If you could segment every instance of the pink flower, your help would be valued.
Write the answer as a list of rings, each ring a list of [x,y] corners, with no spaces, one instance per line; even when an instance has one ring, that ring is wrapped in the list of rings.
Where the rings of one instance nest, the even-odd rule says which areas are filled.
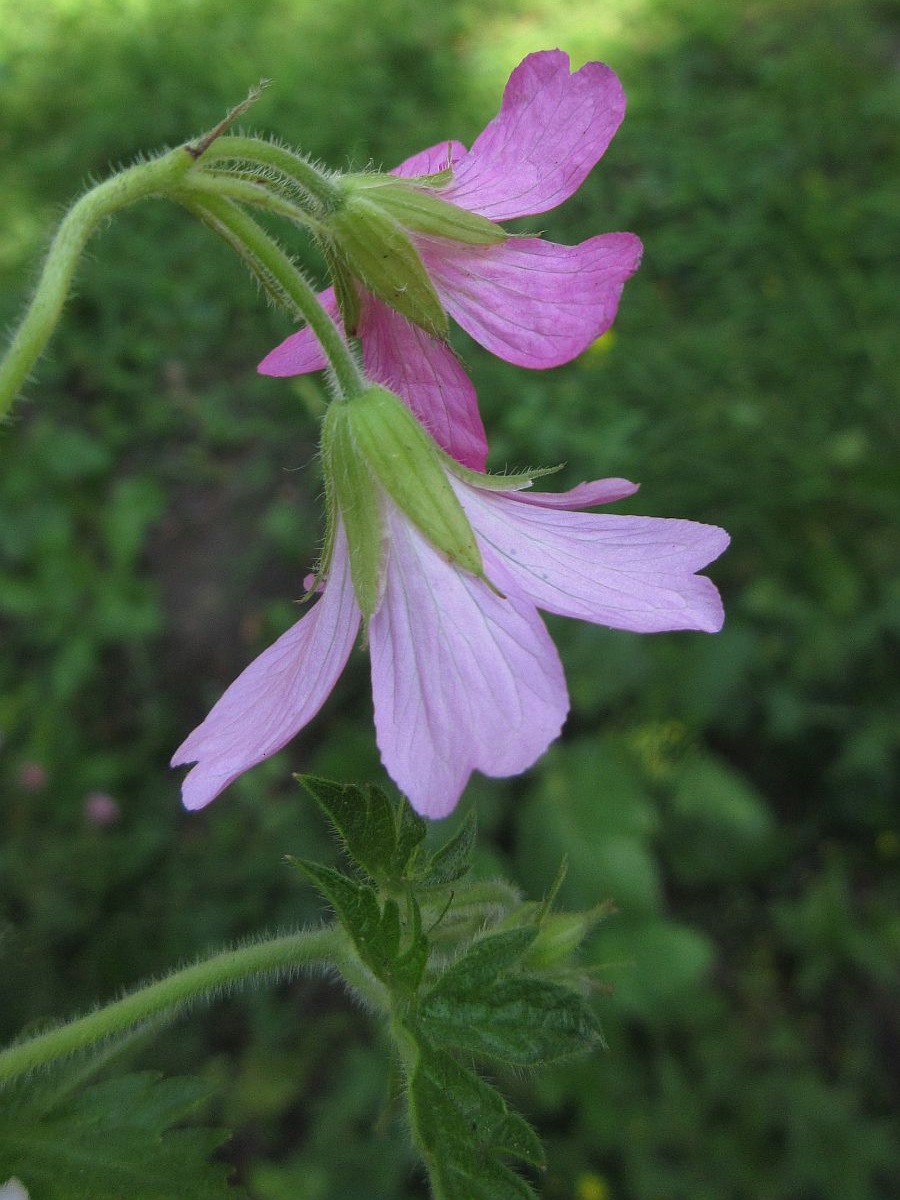
[[[529,768],[559,734],[568,710],[567,690],[559,657],[537,608],[621,629],[643,632],[686,629],[716,632],[724,621],[719,594],[709,579],[694,574],[722,553],[729,539],[722,529],[684,520],[596,514],[574,511],[632,495],[637,485],[616,479],[586,483],[560,495],[495,491],[448,476],[477,539],[488,583],[448,561],[385,495],[383,589],[368,628],[377,741],[385,768],[419,813],[436,819],[452,811],[473,769],[494,777],[512,776]],[[361,626],[361,615],[352,584],[346,536],[338,518],[327,582],[311,610],[245,669],[173,756],[172,765],[196,764],[184,780],[183,799],[188,809],[201,809],[242,773],[280,749],[317,714],[344,668]]]
[[[531,368],[549,368],[571,361],[612,325],[625,280],[638,268],[641,243],[632,233],[604,233],[575,246],[558,245],[537,237],[511,237],[487,246],[407,231],[447,312],[479,343],[507,362]],[[609,67],[593,61],[570,75],[568,56],[558,49],[531,54],[511,74],[499,112],[467,151],[459,142],[444,142],[407,159],[393,173],[409,178],[436,173],[449,166],[453,176],[448,184],[423,191],[495,222],[542,213],[556,207],[574,193],[603,154],[623,117],[625,105],[621,84]],[[357,335],[361,339],[366,375],[400,394],[437,442],[458,461],[477,470],[484,470],[487,448],[474,390],[450,348],[359,287],[361,306]],[[311,331],[304,327],[271,352],[258,367],[264,375],[289,376],[321,369],[327,364]],[[320,296],[331,317],[340,318],[333,288]]]

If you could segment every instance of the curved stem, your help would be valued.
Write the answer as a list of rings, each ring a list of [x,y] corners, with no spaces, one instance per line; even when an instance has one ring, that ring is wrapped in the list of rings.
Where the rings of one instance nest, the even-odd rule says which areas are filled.
[[[299,185],[303,191],[329,211],[341,203],[342,195],[328,174],[318,169],[302,156],[264,139],[252,137],[230,136],[218,140],[204,153],[205,163],[230,160],[241,160],[270,166]]]
[[[388,1006],[386,989],[365,970],[340,929],[328,926],[260,941],[220,953],[175,972],[85,1016],[18,1043],[0,1052],[0,1084],[128,1029],[164,1012],[171,1012],[199,1000],[208,999],[225,989],[257,976],[287,974],[315,963],[335,965],[347,981],[371,1005],[386,1010]]]
[[[320,343],[330,365],[342,397],[353,395],[365,388],[365,382],[352,352],[333,321],[321,304],[314,290],[290,259],[256,222],[229,200],[201,185],[176,194],[175,198],[202,218],[207,213],[212,219],[209,223],[218,231],[226,230],[232,239],[246,247],[302,314]]]
[[[51,245],[37,288],[23,320],[0,364],[0,418],[5,414],[51,335],[64,305],[80,254],[91,235],[100,223],[120,208],[146,197],[167,192],[194,164],[196,159],[187,148],[182,146],[149,162],[136,165],[114,176],[81,197],[65,216]]]
[[[285,197],[274,192],[271,187],[262,186],[252,180],[223,171],[198,173],[190,179],[190,194],[215,194],[239,203],[262,208],[296,224],[308,231],[318,235],[322,228],[321,223],[312,215]]]

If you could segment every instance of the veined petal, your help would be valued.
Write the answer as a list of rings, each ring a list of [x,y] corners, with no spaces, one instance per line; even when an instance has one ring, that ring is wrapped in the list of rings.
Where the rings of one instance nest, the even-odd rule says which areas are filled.
[[[444,199],[497,221],[544,212],[562,203],[576,191],[606,149],[625,113],[625,97],[615,73],[602,63],[590,62],[571,75],[568,55],[558,49],[530,54],[512,73],[505,89],[500,111],[477,138],[468,155],[455,164],[453,182],[440,192]]]
[[[631,496],[639,489],[639,485],[620,478],[610,478],[601,480],[582,482],[570,490],[559,493],[547,493],[524,490],[515,492],[516,499],[523,503],[532,504],[543,508],[572,510],[586,508],[609,503]]]
[[[328,360],[311,328],[305,325],[267,354],[257,367],[258,373],[269,376],[284,377],[309,373],[326,368]],[[333,287],[319,293],[318,299],[338,328],[342,328],[336,297]]]
[[[573,360],[613,323],[624,283],[640,264],[641,241],[628,232],[598,235],[576,246],[559,245],[535,238],[513,239],[495,246],[472,246],[433,239],[415,238],[418,248],[448,312],[481,345],[504,360],[523,367],[550,368]]]
[[[388,387],[402,398],[438,444],[449,454],[467,467],[483,472],[487,457],[487,443],[473,385],[450,348],[373,297],[366,297],[360,331],[365,369],[370,378]]]
[[[452,811],[473,769],[490,776],[507,776],[526,770],[558,735],[569,707],[566,686],[557,652],[533,605],[511,591],[504,600],[483,583],[446,563],[397,510],[389,512],[390,551],[384,600],[369,624],[373,692],[378,743],[385,767],[419,813],[436,819]]]
[[[540,609],[613,627],[644,633],[680,629],[718,632],[724,620],[719,592],[708,578],[694,574],[724,552],[730,538],[720,528],[685,520],[572,512],[522,502],[517,493],[482,492],[453,480],[453,484],[476,533],[488,567],[488,546],[505,561],[518,586]]]
[[[459,142],[454,140],[445,140],[434,145],[411,156],[394,168],[388,173],[407,178],[436,174],[452,166],[467,154],[466,148]],[[439,193],[443,198],[444,188]]]
[[[183,803],[188,810],[204,807],[243,772],[280,750],[320,709],[343,670],[355,640],[361,619],[350,579],[348,554],[343,528],[337,529],[329,577],[323,593],[311,610],[257,658],[232,683],[204,720],[179,747],[171,761],[173,766],[196,763],[183,782]]]

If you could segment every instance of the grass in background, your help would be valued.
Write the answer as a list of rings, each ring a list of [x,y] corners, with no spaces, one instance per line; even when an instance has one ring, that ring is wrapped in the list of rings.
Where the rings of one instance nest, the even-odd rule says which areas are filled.
[[[547,1200],[603,1193],[626,1200],[747,1198],[873,1200],[888,1196],[900,1029],[890,997],[897,981],[897,692],[896,302],[888,249],[897,240],[888,187],[896,172],[896,10],[889,4],[767,0],[738,5],[649,0],[555,4],[383,3],[55,0],[34,13],[0,0],[0,322],[14,319],[51,223],[85,177],[209,126],[261,76],[275,78],[252,120],[334,164],[391,163],[445,135],[470,140],[494,112],[507,73],[527,51],[553,45],[613,64],[630,96],[626,123],[586,187],[560,212],[527,224],[567,242],[607,229],[634,229],[646,242],[644,266],[627,287],[615,331],[574,365],[541,375],[505,367],[459,339],[483,401],[495,465],[567,460],[558,486],[609,473],[643,481],[630,510],[713,520],[731,530],[734,546],[714,569],[729,611],[723,634],[642,638],[555,621],[574,700],[566,737],[525,780],[475,783],[484,854],[539,894],[567,852],[571,904],[615,895],[620,914],[599,932],[595,953],[616,991],[601,999],[611,1051],[537,1082],[506,1081],[552,1140]],[[173,208],[149,204],[124,214],[95,244],[61,329],[0,441],[0,821],[0,1022],[9,1035],[25,1022],[65,1014],[217,941],[314,916],[316,903],[278,867],[284,851],[327,855],[322,832],[289,781],[294,768],[359,778],[378,772],[363,655],[305,736],[198,817],[181,814],[168,756],[240,667],[289,623],[322,527],[314,448],[318,384],[257,379],[253,365],[288,329],[209,234]],[[315,982],[223,1005],[164,1034],[142,1052],[148,1066],[204,1069],[219,1082],[223,1117],[238,1129],[230,1154],[258,1199],[419,1196],[397,1128],[387,1137],[385,1051],[332,987]],[[84,803],[97,791],[115,797],[122,816],[108,828],[87,823]]]

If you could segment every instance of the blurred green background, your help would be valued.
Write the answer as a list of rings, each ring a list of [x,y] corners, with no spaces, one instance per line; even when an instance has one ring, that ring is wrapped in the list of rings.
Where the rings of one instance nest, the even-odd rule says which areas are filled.
[[[900,1074],[897,757],[898,534],[896,217],[898,5],[807,0],[379,0],[45,0],[38,6],[0,0],[0,324],[14,322],[55,219],[87,178],[208,128],[262,76],[275,80],[248,121],[337,166],[392,163],[446,136],[470,142],[496,110],[507,74],[528,51],[560,45],[579,63],[600,57],[621,74],[630,110],[604,161],[565,208],[522,226],[571,242],[605,230],[632,229],[645,240],[644,266],[626,288],[616,329],[570,367],[535,375],[494,361],[460,336],[457,342],[480,393],[495,467],[566,461],[557,486],[612,474],[642,480],[640,495],[619,510],[715,521],[730,529],[734,546],[712,569],[729,613],[723,634],[641,637],[553,620],[574,702],[564,738],[526,778],[472,784],[463,803],[478,805],[483,861],[539,897],[568,853],[567,906],[614,896],[619,911],[595,936],[608,1052],[536,1078],[501,1081],[550,1141],[546,1200],[872,1200],[894,1194],[898,1146],[891,1123]],[[379,778],[365,655],[356,655],[323,713],[300,739],[200,815],[185,816],[168,756],[243,665],[290,623],[322,530],[315,446],[320,381],[259,379],[254,363],[290,330],[220,244],[179,210],[156,201],[127,212],[94,243],[61,327],[0,439],[0,1034],[75,1011],[229,938],[317,919],[320,906],[280,857],[332,855],[320,821],[289,778],[298,769],[345,778]],[[141,1065],[205,1074],[219,1085],[214,1118],[236,1129],[227,1153],[254,1200],[398,1200],[424,1194],[390,1101],[386,1045],[324,978],[227,1000],[166,1030],[140,1051]]]

